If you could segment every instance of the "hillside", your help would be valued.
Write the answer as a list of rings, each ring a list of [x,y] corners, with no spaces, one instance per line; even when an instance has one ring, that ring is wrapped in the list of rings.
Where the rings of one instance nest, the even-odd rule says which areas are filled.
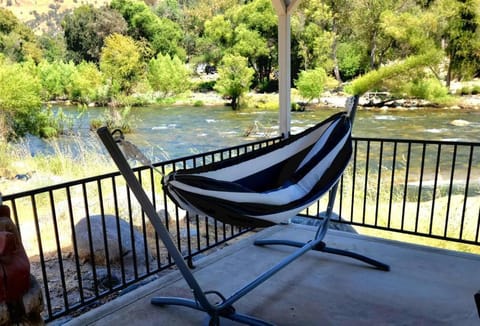
[[[0,0],[0,6],[13,12],[19,20],[25,23],[37,33],[47,32],[48,31],[53,32],[57,30],[62,19],[66,12],[68,12],[84,4],[92,4],[95,6],[99,7],[109,3],[109,0],[61,0],[57,1],[47,0]]]

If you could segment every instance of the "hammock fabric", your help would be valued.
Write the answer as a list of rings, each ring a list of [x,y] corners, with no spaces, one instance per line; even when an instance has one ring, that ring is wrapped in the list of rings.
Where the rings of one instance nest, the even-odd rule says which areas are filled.
[[[164,189],[172,200],[183,209],[201,215],[210,216],[223,222],[241,226],[264,227],[284,222],[312,204],[335,185],[348,164],[352,151],[351,133],[352,123],[349,113],[343,112],[333,115],[317,125],[270,146],[229,159],[200,167],[175,171],[164,177],[163,182]]]

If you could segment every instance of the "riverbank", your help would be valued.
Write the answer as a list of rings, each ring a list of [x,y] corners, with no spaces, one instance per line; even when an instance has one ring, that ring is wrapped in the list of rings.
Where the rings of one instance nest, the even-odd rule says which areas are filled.
[[[373,109],[374,108],[386,110],[387,109],[411,109],[427,107],[439,107],[425,100],[396,100],[382,106],[377,106],[381,99],[372,93],[368,93],[360,97],[359,104],[361,107]],[[196,92],[176,101],[174,105],[196,105],[200,104],[204,106],[223,106],[228,105],[228,100],[223,98],[220,94],[213,92]],[[345,107],[346,100],[350,95],[338,92],[325,92],[320,98],[309,103],[308,107],[313,109],[324,107],[341,108]],[[248,105],[259,106],[265,105],[269,107],[278,105],[279,97],[278,93],[262,93],[250,92],[244,95],[243,99]],[[449,105],[444,107],[450,109],[457,109],[480,110],[480,95],[467,95],[465,96],[455,96],[455,100]],[[293,92],[291,99],[291,103],[306,103],[306,100]]]

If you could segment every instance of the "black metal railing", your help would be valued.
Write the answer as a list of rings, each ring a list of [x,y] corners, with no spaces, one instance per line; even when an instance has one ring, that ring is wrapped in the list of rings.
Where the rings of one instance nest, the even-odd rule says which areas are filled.
[[[113,173],[2,197],[4,202],[11,208],[13,220],[18,227],[32,266],[32,272],[43,287],[45,303],[44,320],[51,321],[66,315],[74,315],[156,277],[159,272],[171,267],[173,262],[119,173]],[[335,210],[342,217],[337,222],[379,231],[379,230],[475,246],[479,246],[480,216],[480,143],[419,141],[386,139],[354,138],[354,152],[352,161],[341,180]],[[251,230],[220,223],[207,217],[189,216],[166,197],[161,188],[161,175],[150,168],[136,168],[135,172],[185,258],[192,264],[194,259],[232,239]],[[160,163],[156,167],[166,173],[172,170],[203,165],[232,157],[270,145],[281,140],[276,138],[245,145]],[[325,207],[325,198],[301,213],[309,217],[318,218]]]
[[[339,216],[339,223],[370,228],[377,234],[381,230],[431,239],[446,240],[441,246],[458,249],[465,247],[448,245],[451,242],[475,246],[479,246],[480,216],[480,143],[384,139],[354,138],[354,150],[352,163],[345,172],[341,180],[339,194],[335,210]],[[320,217],[322,205],[317,205],[317,209],[310,209],[304,214],[310,217]],[[480,248],[476,248],[475,253],[480,253]]]

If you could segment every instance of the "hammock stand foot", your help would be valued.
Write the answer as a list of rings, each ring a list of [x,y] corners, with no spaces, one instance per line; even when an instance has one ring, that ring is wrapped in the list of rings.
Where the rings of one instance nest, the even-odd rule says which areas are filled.
[[[195,300],[177,297],[155,297],[151,299],[151,304],[162,307],[162,306],[173,305],[187,307],[198,311],[205,312],[210,316],[207,319],[207,325],[215,326],[219,325],[222,318],[252,326],[274,326],[274,325],[263,320],[247,315],[236,312],[233,306],[227,306],[217,310],[218,309],[208,310],[201,306],[198,301]]]
[[[371,265],[374,267],[383,271],[390,271],[390,266],[365,256],[352,252],[345,250],[328,247],[326,246],[325,242],[321,241],[314,245],[311,250],[329,253],[332,254],[344,256],[359,260]],[[282,245],[300,248],[304,247],[306,243],[299,242],[287,240],[257,240],[253,243],[258,246],[275,245]]]

